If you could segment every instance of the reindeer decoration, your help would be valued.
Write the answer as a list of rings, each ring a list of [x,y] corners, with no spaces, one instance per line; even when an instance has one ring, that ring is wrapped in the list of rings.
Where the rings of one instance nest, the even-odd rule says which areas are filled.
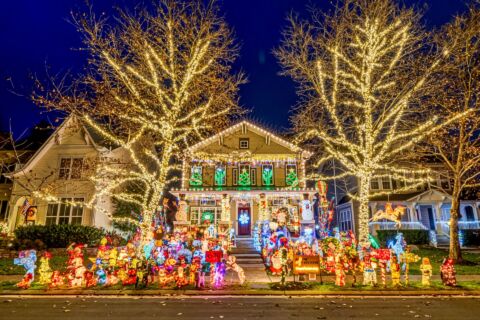
[[[395,225],[397,229],[401,229],[401,216],[405,213],[406,209],[404,206],[398,206],[394,209],[393,210],[392,204],[388,202],[385,206],[385,210],[380,210],[376,211],[372,218],[368,221],[372,221],[375,222],[384,219],[395,222]]]

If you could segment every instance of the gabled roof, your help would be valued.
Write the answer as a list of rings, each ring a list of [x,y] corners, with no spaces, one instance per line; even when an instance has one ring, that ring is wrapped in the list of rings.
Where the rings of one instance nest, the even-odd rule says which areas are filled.
[[[222,136],[231,134],[245,126],[251,131],[260,135],[269,136],[271,140],[286,148],[287,148],[295,152],[301,153],[308,158],[312,155],[312,153],[303,149],[292,143],[258,126],[253,124],[248,121],[244,120],[204,140],[188,148],[188,151],[192,153],[196,152],[197,150],[210,144],[217,140]]]
[[[423,200],[427,200],[433,196],[435,195],[443,199],[445,199],[441,201],[450,200],[452,199],[452,196],[444,192],[437,190],[433,189],[429,189],[406,200],[409,201],[414,202]]]
[[[7,175],[10,177],[14,177],[22,173],[28,172],[35,164],[38,160],[44,156],[56,142],[55,141],[57,136],[62,134],[69,125],[76,121],[82,122],[74,115],[69,115],[55,130],[50,136],[43,144],[29,159],[22,167],[13,172]],[[87,129],[84,124],[80,124],[84,129],[87,138],[91,143],[94,148],[100,151],[106,150],[106,148],[99,145],[98,141],[93,138],[90,131],[92,131]]]

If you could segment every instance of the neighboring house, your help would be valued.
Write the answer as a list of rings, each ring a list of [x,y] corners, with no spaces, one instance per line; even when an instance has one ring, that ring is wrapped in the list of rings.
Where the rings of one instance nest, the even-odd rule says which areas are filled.
[[[304,180],[305,172],[305,163],[311,154],[295,145],[247,121],[243,121],[189,148],[188,153],[191,157],[183,161],[182,188],[170,191],[181,200],[176,224],[197,225],[207,225],[212,223],[226,230],[234,229],[238,236],[251,236],[254,224],[260,220],[266,220],[282,211],[287,217],[291,228],[299,223],[299,207],[302,200],[310,197],[316,192],[312,189],[306,189]]]
[[[24,165],[18,166],[14,172],[7,175],[12,182],[9,209],[8,222],[10,230],[14,230],[17,226],[28,223],[35,224],[72,224],[93,225],[107,228],[110,224],[110,220],[105,213],[111,210],[111,204],[110,199],[98,199],[93,208],[80,205],[91,200],[96,190],[94,184],[89,178],[94,172],[98,162],[115,156],[116,150],[111,150],[103,144],[103,141],[84,125],[74,116],[69,116]],[[31,208],[32,217],[27,218],[24,211],[26,202]]]
[[[437,174],[436,179],[423,187],[407,192],[398,192],[394,190],[404,187],[397,181],[390,178],[376,179],[371,182],[372,191],[387,191],[392,193],[387,196],[375,197],[370,202],[370,218],[379,210],[385,210],[386,203],[391,203],[393,207],[402,206],[406,207],[406,212],[401,218],[402,229],[421,229],[430,231],[431,235],[435,237],[439,243],[448,243],[449,237],[449,225],[451,202],[451,190],[450,179],[444,174]],[[480,229],[480,201],[474,200],[468,200],[464,197],[460,206],[460,211],[461,217],[459,223],[459,229]],[[345,196],[340,201],[336,209],[337,221],[340,230],[358,229],[356,223],[357,211],[357,207],[355,202]],[[370,231],[375,235],[377,230],[396,229],[395,223],[390,221],[382,220],[383,221],[370,222]]]

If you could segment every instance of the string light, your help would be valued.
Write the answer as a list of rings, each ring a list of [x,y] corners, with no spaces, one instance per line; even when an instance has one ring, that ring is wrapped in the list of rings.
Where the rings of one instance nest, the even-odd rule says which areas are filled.
[[[372,197],[410,190],[429,182],[431,173],[428,168],[404,168],[398,160],[403,153],[437,130],[467,115],[467,113],[457,114],[438,125],[436,117],[430,117],[421,123],[417,122],[414,128],[405,125],[411,104],[423,89],[431,72],[438,65],[439,60],[433,62],[422,76],[410,76],[409,83],[401,84],[404,80],[397,70],[404,67],[404,62],[418,44],[410,11],[398,11],[394,3],[387,3],[374,10],[358,5],[358,10],[346,9],[337,16],[325,18],[334,24],[342,27],[341,31],[313,34],[308,24],[299,24],[292,18],[292,27],[288,30],[284,44],[276,53],[290,75],[299,80],[307,105],[295,118],[300,140],[309,141],[321,140],[325,156],[314,163],[319,167],[332,160],[341,164],[341,172],[335,175],[312,174],[306,178],[326,180],[356,178],[358,184],[357,193],[349,195],[359,202],[358,227],[360,243],[368,243],[369,227],[369,201]],[[395,191],[371,191],[371,180],[387,176],[403,181],[406,185]],[[322,52],[322,56],[312,56],[311,52]]]

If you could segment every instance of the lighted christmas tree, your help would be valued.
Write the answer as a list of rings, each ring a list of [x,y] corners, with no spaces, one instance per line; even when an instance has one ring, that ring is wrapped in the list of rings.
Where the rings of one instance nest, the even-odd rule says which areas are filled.
[[[247,169],[243,168],[241,173],[239,175],[238,184],[241,186],[247,186],[251,185],[251,182],[250,175]]]
[[[291,168],[290,168],[287,174],[286,178],[286,182],[287,186],[295,187],[298,186],[298,177],[296,172],[295,169]]]
[[[41,258],[40,259],[40,264],[38,272],[39,274],[39,283],[45,285],[51,284],[50,283],[53,272],[49,264],[49,262],[52,256],[50,252],[45,252]]]
[[[202,184],[202,176],[201,169],[199,168],[192,168],[192,171],[190,179],[190,185],[195,186],[201,186]]]

